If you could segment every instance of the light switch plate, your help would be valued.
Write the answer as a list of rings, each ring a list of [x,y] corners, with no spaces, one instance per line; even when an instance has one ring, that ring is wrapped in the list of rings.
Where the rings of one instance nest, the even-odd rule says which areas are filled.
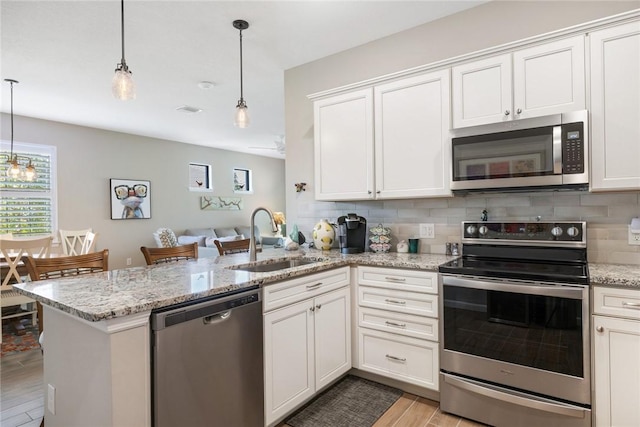
[[[435,238],[435,225],[432,223],[421,223],[419,226],[419,230],[420,238],[424,238],[433,239]]]
[[[636,245],[640,246],[640,233],[635,233],[631,232],[631,228],[632,227],[628,226],[629,229],[628,234],[628,244],[631,245]]]

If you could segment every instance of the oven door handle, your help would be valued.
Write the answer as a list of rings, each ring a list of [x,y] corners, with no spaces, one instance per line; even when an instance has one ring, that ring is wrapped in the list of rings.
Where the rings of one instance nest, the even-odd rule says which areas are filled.
[[[534,283],[522,283],[510,282],[499,280],[492,281],[491,279],[483,278],[463,278],[455,276],[442,276],[442,284],[446,285],[476,289],[498,291],[556,297],[580,300],[584,298],[583,294],[588,287],[581,286],[567,286],[549,285]]]
[[[550,400],[527,395],[517,395],[512,392],[502,391],[502,389],[485,384],[481,384],[471,380],[458,378],[449,374],[443,373],[444,380],[451,385],[466,391],[520,406],[542,411],[549,412],[576,418],[585,418],[585,414],[588,410],[580,407],[552,402]]]

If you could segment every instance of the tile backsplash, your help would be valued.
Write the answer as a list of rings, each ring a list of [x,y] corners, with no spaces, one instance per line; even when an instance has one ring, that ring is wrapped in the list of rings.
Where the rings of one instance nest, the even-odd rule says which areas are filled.
[[[334,224],[338,217],[353,212],[366,218],[368,227],[381,223],[392,230],[392,247],[395,252],[397,242],[419,235],[419,223],[435,223],[435,239],[420,239],[419,252],[445,254],[446,242],[460,242],[460,223],[464,220],[480,220],[482,211],[486,209],[488,213],[488,220],[534,220],[538,217],[544,220],[582,220],[587,222],[588,258],[590,262],[621,264],[640,264],[640,246],[629,246],[628,241],[628,227],[633,217],[640,217],[640,191],[630,192],[600,193],[572,192],[497,193],[477,194],[447,198],[346,202],[300,201],[298,205],[298,227],[309,239],[314,225],[324,217]]]

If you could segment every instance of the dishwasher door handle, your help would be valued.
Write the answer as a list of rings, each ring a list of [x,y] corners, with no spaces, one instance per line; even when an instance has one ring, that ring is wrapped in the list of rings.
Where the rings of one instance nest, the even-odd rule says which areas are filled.
[[[226,311],[209,316],[203,317],[203,323],[206,324],[213,324],[221,322],[229,318],[231,314],[231,310],[227,310],[229,311]]]

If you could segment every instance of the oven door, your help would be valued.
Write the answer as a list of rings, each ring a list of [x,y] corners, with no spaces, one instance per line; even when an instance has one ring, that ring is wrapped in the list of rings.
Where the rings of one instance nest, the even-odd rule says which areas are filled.
[[[440,287],[442,320],[440,324],[442,341],[441,358],[441,370],[445,373],[455,374],[510,388],[568,401],[583,405],[590,405],[590,371],[588,286],[538,283],[441,274]]]

